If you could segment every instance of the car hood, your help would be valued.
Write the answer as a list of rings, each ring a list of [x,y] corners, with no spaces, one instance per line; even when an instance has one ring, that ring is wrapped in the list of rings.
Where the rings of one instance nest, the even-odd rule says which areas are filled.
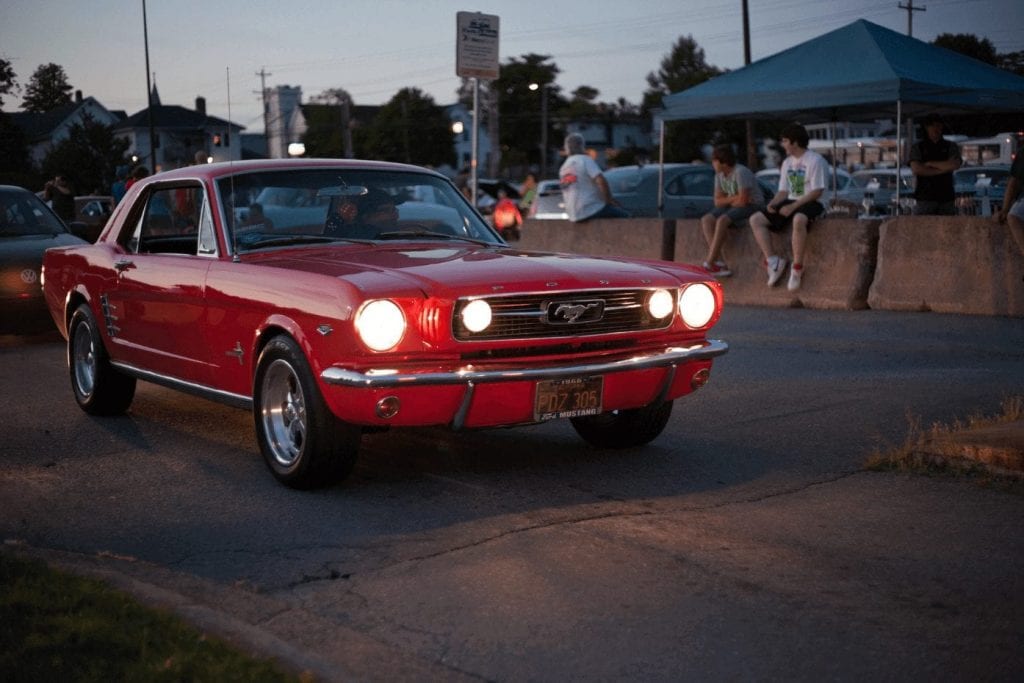
[[[0,259],[6,262],[15,261],[19,262],[28,261],[34,262],[37,267],[41,264],[43,254],[46,249],[53,247],[81,245],[88,244],[85,240],[68,233],[26,235],[6,237],[0,237]]]
[[[702,271],[684,265],[667,262],[640,262],[566,254],[532,252],[499,247],[431,243],[413,245],[405,244],[320,248],[261,256],[258,261],[267,265],[337,277],[345,277],[365,291],[383,292],[400,284],[417,287],[425,294],[439,296],[464,296],[532,291],[649,286],[676,287],[680,282],[704,279]]]

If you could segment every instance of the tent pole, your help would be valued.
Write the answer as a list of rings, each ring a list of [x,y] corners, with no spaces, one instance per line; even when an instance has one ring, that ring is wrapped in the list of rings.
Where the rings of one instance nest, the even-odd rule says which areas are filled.
[[[832,193],[833,191],[832,200],[826,208],[826,213],[834,207],[838,193],[837,190],[838,177],[837,168],[838,161],[837,144],[837,114],[833,114],[831,130],[832,146]]]
[[[664,165],[665,124],[664,118],[660,120],[659,143],[659,161],[658,184],[658,193],[657,198],[658,216],[660,219],[663,215],[664,195],[663,197]]]
[[[897,137],[896,160],[895,197],[896,198],[895,215],[900,216],[901,199],[900,195],[901,185],[902,143],[902,99],[897,99]]]

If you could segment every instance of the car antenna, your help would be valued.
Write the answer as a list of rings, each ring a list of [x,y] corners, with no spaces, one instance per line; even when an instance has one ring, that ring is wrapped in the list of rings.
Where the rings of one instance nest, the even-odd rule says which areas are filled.
[[[234,174],[229,174],[230,194],[230,217],[225,217],[230,223],[228,227],[231,235],[232,259],[233,262],[239,262],[238,247],[235,226],[234,227],[235,213],[235,195]],[[234,160],[232,152],[230,129],[232,124],[231,117],[230,67],[226,67],[226,83],[227,99],[228,121],[228,160],[229,166],[233,164]]]

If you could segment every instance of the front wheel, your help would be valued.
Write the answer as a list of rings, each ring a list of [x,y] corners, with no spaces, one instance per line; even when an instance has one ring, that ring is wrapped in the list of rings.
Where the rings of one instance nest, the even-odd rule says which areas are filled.
[[[615,410],[597,415],[571,418],[571,423],[579,435],[587,442],[595,447],[619,449],[639,446],[648,443],[661,434],[668,422],[671,414],[673,401],[654,403],[637,409]]]
[[[331,485],[345,478],[354,467],[361,435],[359,428],[340,421],[329,409],[313,379],[308,363],[297,344],[290,337],[278,336],[268,342],[259,357],[254,384],[254,415],[257,439],[267,466],[281,483],[296,489],[308,489]]]
[[[73,313],[69,327],[68,340],[68,362],[72,387],[76,401],[85,412],[92,415],[118,415],[124,413],[133,401],[136,385],[135,378],[122,374],[112,367],[100,335],[96,320],[87,304],[82,303]]]

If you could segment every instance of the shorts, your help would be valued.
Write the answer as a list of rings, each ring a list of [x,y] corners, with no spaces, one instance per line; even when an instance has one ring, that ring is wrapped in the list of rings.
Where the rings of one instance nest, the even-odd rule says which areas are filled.
[[[748,218],[758,211],[762,211],[764,207],[752,204],[744,207],[715,207],[707,214],[717,218],[723,215],[727,215],[731,221],[731,227],[741,227]]]
[[[1016,217],[1020,220],[1024,221],[1024,197],[1018,199],[1011,207],[1007,214],[1008,215]]]
[[[800,214],[805,215],[808,219],[808,229],[815,219],[824,213],[824,207],[820,202],[814,201],[800,206],[794,213],[789,216],[782,216],[778,211],[779,208],[794,203],[795,200],[787,200],[776,206],[776,212],[768,212],[766,208],[763,212],[769,222],[769,230],[775,232],[779,232],[786,228],[790,223],[793,216]]]

